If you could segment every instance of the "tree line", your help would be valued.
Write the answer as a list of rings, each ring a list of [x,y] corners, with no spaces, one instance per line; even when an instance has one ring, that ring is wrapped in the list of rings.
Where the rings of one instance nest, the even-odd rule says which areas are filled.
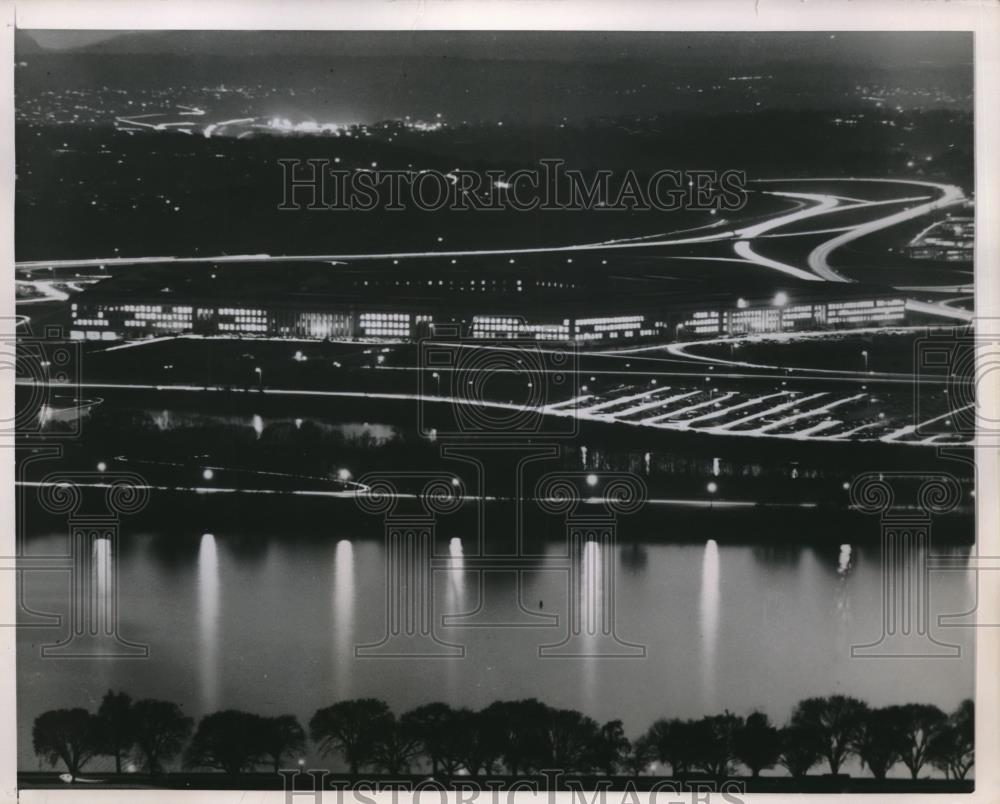
[[[935,767],[948,778],[964,779],[974,762],[974,705],[967,698],[950,715],[927,703],[872,708],[857,698],[835,695],[805,699],[796,705],[787,724],[777,728],[765,713],[756,711],[743,718],[730,712],[690,720],[658,719],[637,739],[629,740],[619,719],[602,724],[575,710],[554,708],[534,699],[494,702],[480,711],[429,702],[397,717],[385,702],[374,698],[343,700],[315,712],[308,723],[308,736],[321,756],[339,756],[354,776],[364,772],[400,774],[419,768],[434,775],[529,774],[552,769],[569,774],[639,775],[652,772],[680,777],[697,774],[720,778],[733,777],[742,766],[754,777],[779,766],[798,779],[823,764],[832,775],[840,773],[846,761],[855,757],[874,778],[883,780],[894,766],[901,763],[915,780],[925,768]],[[50,710],[36,717],[32,732],[34,752],[54,767],[61,762],[74,779],[94,757],[112,757],[117,774],[126,762],[149,774],[161,774],[179,758],[185,770],[216,770],[230,775],[269,769],[276,773],[286,761],[294,762],[307,748],[307,733],[294,715],[266,716],[228,709],[204,716],[197,724],[172,702],[150,699],[134,701],[124,692],[108,691],[95,714],[82,708]]]

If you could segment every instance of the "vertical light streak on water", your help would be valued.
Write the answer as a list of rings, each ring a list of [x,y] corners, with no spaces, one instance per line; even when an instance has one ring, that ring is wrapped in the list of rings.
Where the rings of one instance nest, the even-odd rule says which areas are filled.
[[[579,659],[583,664],[583,699],[591,710],[598,704],[597,673],[598,659],[596,655],[599,649],[601,632],[604,625],[602,613],[603,603],[603,558],[600,543],[589,539],[583,545],[580,567],[580,623],[583,651],[592,654]]]
[[[465,566],[463,545],[460,538],[454,537],[449,540],[449,564],[445,598],[444,614],[453,616],[467,611]],[[466,662],[448,661],[444,663],[446,671],[446,681],[450,698],[455,699],[460,693],[461,674],[469,669],[464,666]],[[450,634],[447,640],[461,642],[461,636],[457,640]]]
[[[334,562],[334,580],[332,608],[334,654],[332,659],[334,671],[335,694],[339,700],[351,697],[352,673],[354,665],[354,638],[355,574],[353,545],[349,540],[341,539],[336,543]]]
[[[111,540],[106,538],[96,538],[92,548],[92,593],[94,597],[91,601],[93,616],[92,625],[98,634],[111,634],[115,626],[115,600],[116,590],[112,586],[114,579],[112,549]],[[103,678],[111,679],[114,662],[105,661],[91,663],[97,666]],[[110,688],[110,683],[106,682]]]
[[[198,560],[198,608],[199,686],[201,710],[206,714],[219,709],[218,693],[220,669],[219,664],[219,607],[220,593],[218,560],[216,540],[213,534],[207,533],[201,536]]]
[[[838,559],[837,573],[839,577],[837,588],[836,608],[841,621],[846,620],[850,612],[850,599],[848,585],[848,578],[851,572],[853,559],[852,554],[853,550],[851,544],[841,544]]]
[[[258,415],[254,414],[252,421],[252,426],[255,432],[257,440],[261,437],[264,427],[262,418]]]
[[[847,575],[851,568],[853,547],[849,544],[842,544],[840,547],[840,552],[838,558],[838,566],[837,570],[838,574],[842,576]]]
[[[702,565],[700,608],[700,627],[702,642],[702,687],[703,707],[706,712],[715,712],[717,708],[717,691],[716,654],[718,638],[720,594],[720,567],[718,546],[716,540],[710,539],[706,542]]]
[[[110,587],[111,567],[112,560],[111,553],[111,541],[106,538],[98,538],[93,541],[92,552],[92,598],[90,602],[93,614],[93,626],[99,634],[109,633],[113,620],[113,613],[111,609],[113,602],[112,596],[113,591]]]
[[[465,569],[463,545],[460,538],[454,537],[449,541],[449,552],[450,556],[449,567],[449,577],[447,606],[446,613],[451,614],[457,614],[462,613],[465,603]]]

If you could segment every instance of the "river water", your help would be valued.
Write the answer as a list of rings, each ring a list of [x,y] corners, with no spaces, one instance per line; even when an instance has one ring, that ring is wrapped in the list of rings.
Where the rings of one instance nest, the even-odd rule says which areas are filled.
[[[379,527],[339,524],[335,517],[321,527],[291,526],[279,533],[204,532],[195,521],[183,528],[128,527],[116,557],[103,539],[94,544],[99,586],[109,584],[111,563],[118,577],[120,634],[124,639],[150,646],[148,659],[41,659],[40,647],[65,637],[65,628],[23,628],[18,637],[20,768],[38,769],[30,744],[31,723],[42,710],[60,707],[96,707],[107,688],[123,689],[135,697],[174,699],[194,718],[219,709],[240,708],[267,714],[294,713],[306,724],[313,711],[343,698],[369,696],[385,699],[397,713],[434,700],[478,708],[500,698],[535,697],[553,706],[579,709],[601,721],[620,718],[633,739],[659,717],[695,717],[728,709],[742,715],[759,708],[781,724],[800,698],[843,692],[877,705],[929,701],[948,711],[973,693],[973,629],[938,626],[936,615],[969,612],[976,604],[975,576],[963,569],[970,547],[932,548],[951,557],[952,570],[930,572],[929,601],[935,639],[961,648],[954,658],[851,658],[851,645],[877,642],[882,632],[883,570],[878,544],[748,546],[728,543],[709,528],[681,543],[665,543],[654,533],[611,546],[584,539],[568,552],[566,541],[548,535],[534,569],[485,572],[475,560],[472,537],[450,536],[436,538],[430,576],[435,651],[460,655],[432,658],[355,657],[354,645],[379,644],[387,629],[386,542]],[[70,581],[66,572],[30,572],[24,577],[23,600],[34,612],[67,612]],[[29,536],[26,548],[33,554],[65,553],[68,539],[62,532]],[[578,613],[581,633],[569,648],[565,643],[571,610]],[[600,621],[614,600],[613,625]],[[520,588],[521,610],[511,605]]]

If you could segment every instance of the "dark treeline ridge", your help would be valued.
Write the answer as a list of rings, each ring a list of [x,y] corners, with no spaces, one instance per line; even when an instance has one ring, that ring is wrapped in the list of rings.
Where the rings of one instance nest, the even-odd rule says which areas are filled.
[[[305,730],[293,714],[267,717],[232,709],[205,715],[197,724],[172,702],[149,699],[134,701],[124,692],[108,691],[95,714],[81,708],[49,710],[36,717],[32,734],[35,753],[54,767],[62,763],[74,780],[95,757],[113,758],[116,774],[126,768],[160,776],[179,761],[185,771],[214,770],[229,776],[295,765],[311,740],[320,755],[339,757],[352,774],[407,774],[418,768],[437,776],[509,774],[515,776],[551,771],[567,773],[637,776],[650,773],[681,778],[695,773],[725,780],[740,773],[757,779],[762,772],[780,767],[796,779],[825,764],[832,775],[841,774],[844,763],[854,757],[878,781],[900,762],[916,780],[924,769],[936,768],[949,779],[963,780],[974,763],[974,704],[967,698],[950,715],[927,703],[872,708],[859,699],[841,695],[800,700],[784,727],[773,726],[767,714],[757,711],[743,717],[727,712],[695,720],[659,719],[634,741],[626,737],[621,720],[599,723],[578,711],[554,708],[534,699],[495,702],[478,711],[437,702],[417,707],[397,717],[383,701],[373,698],[344,700],[315,711]]]

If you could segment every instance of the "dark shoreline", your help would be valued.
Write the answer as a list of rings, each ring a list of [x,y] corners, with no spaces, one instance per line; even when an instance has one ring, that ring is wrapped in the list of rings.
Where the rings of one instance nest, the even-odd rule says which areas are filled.
[[[620,544],[675,543],[703,543],[710,538],[721,544],[761,546],[774,545],[826,546],[846,543],[878,546],[882,532],[878,517],[824,507],[806,508],[793,506],[763,505],[752,508],[646,504],[639,512],[617,518],[617,538]],[[245,493],[210,493],[154,491],[144,512],[122,517],[121,536],[169,525],[192,532],[241,533],[262,537],[288,537],[288,521],[318,522],[335,515],[336,521],[365,529],[353,531],[355,538],[381,538],[383,520],[361,510],[353,499]],[[931,528],[933,544],[953,546],[975,545],[975,516],[953,513],[933,520]],[[477,521],[477,505],[466,501],[458,512],[441,518],[436,525],[438,537],[446,541],[452,535],[468,534]],[[532,541],[542,543],[565,539],[567,524],[563,518],[533,514],[526,517],[523,525],[532,530]],[[31,488],[24,510],[33,534],[59,532],[67,526],[65,520],[46,514],[31,498]],[[515,507],[511,501],[488,501],[485,508],[490,517],[514,517]],[[600,514],[603,509],[599,504],[585,504],[581,514]],[[95,497],[104,490],[92,489],[87,492]],[[340,538],[332,531],[328,538]]]
[[[736,796],[743,793],[812,793],[903,794],[907,793],[966,794],[975,791],[975,779],[892,779],[880,780],[843,775],[817,774],[798,779],[791,777],[736,777],[720,781],[699,775],[682,778],[651,776],[561,776],[553,783],[554,776],[483,776],[431,777],[426,774],[368,775],[353,776],[342,773],[325,773],[324,790],[351,790],[367,792],[420,790],[429,796],[439,797],[441,791],[459,792],[468,797],[475,791],[486,800],[506,791],[565,792],[595,790],[629,793],[656,790],[664,794],[713,790]],[[20,788],[76,790],[99,789],[197,789],[283,790],[285,783],[283,776],[272,773],[253,773],[239,774],[178,772],[152,776],[145,774],[86,773],[83,777],[97,779],[101,782],[69,784],[61,781],[58,773],[21,771],[17,774]],[[307,768],[296,777],[295,792],[306,793],[314,791],[315,778]],[[296,775],[294,770],[286,770],[283,775]],[[316,769],[316,775],[324,775],[324,770]]]

